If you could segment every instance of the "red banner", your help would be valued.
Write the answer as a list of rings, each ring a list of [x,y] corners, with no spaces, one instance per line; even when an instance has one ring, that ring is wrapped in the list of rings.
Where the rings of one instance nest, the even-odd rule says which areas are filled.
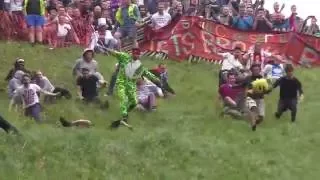
[[[275,55],[282,55],[296,64],[313,65],[320,65],[320,38],[300,34],[291,32],[289,33],[269,33],[247,32],[241,31],[198,17],[183,17],[178,21],[173,23],[168,26],[156,31],[146,28],[145,33],[146,40],[141,46],[146,50],[167,53],[169,58],[181,61],[188,59],[189,56],[194,56],[203,58],[214,61],[222,59],[216,53],[219,48],[226,51],[233,49],[236,45],[241,46],[244,51],[247,51],[254,46],[255,43],[261,43],[264,50]]]

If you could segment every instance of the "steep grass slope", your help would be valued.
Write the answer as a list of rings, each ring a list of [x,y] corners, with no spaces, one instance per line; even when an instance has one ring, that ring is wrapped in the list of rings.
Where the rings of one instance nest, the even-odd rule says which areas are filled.
[[[168,62],[171,83],[177,92],[177,97],[165,100],[160,100],[158,112],[150,114],[143,114],[136,112],[131,114],[130,121],[135,128],[133,132],[123,127],[115,131],[108,129],[110,122],[118,118],[119,110],[116,98],[110,98],[111,104],[110,110],[103,111],[93,106],[89,107],[81,104],[75,100],[64,100],[54,105],[45,106],[45,114],[46,123],[39,125],[34,122],[12,112],[8,113],[8,101],[6,92],[0,92],[0,113],[22,131],[24,138],[19,138],[0,132],[0,172],[2,180],[15,180],[19,179],[28,180],[62,180],[67,179],[100,180],[104,179],[117,180],[150,180],[201,179],[210,180],[214,179],[225,180],[315,180],[320,174],[320,146],[319,119],[320,99],[319,92],[320,86],[318,78],[320,74],[318,69],[298,70],[296,73],[303,83],[306,98],[300,107],[297,123],[291,124],[287,115],[280,120],[274,120],[273,115],[276,105],[278,90],[267,98],[267,120],[258,128],[257,132],[251,132],[246,122],[219,118],[220,108],[216,102],[217,70],[213,65],[203,64],[195,64]],[[76,59],[81,55],[81,50],[76,48],[55,50],[51,51],[44,47],[32,48],[25,44],[12,44],[0,43],[0,77],[3,79],[17,56],[25,59],[28,68],[33,70],[40,69],[49,77],[56,86],[68,87],[76,95],[74,81],[71,75],[71,68]],[[96,125],[90,129],[66,129],[59,126],[57,120],[62,115],[70,119],[84,118],[92,120]],[[116,62],[113,58],[102,56],[97,56],[100,66],[100,70],[108,80]],[[144,63],[150,68],[158,62],[145,58]],[[6,83],[2,80],[0,86],[5,89]]]

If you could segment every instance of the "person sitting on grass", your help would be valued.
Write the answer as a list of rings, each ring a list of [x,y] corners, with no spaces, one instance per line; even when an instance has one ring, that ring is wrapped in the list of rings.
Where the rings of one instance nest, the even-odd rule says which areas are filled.
[[[41,89],[47,91],[47,92],[58,93],[59,91],[60,95],[56,98],[65,97],[66,99],[70,99],[72,96],[70,92],[66,89],[58,87],[55,87],[45,75],[44,77],[42,73],[39,69],[35,74],[35,76],[33,79],[34,83],[38,85]],[[52,96],[45,96],[44,99],[45,102],[53,102],[54,98],[53,100]]]
[[[41,108],[39,99],[38,92],[44,93],[45,95],[52,96],[57,96],[61,93],[52,93],[41,89],[38,85],[34,84],[31,83],[31,78],[29,74],[24,74],[22,78],[22,83],[23,85],[16,90],[12,99],[9,106],[9,111],[11,111],[16,96],[20,97],[23,101],[23,103],[25,111],[25,116],[30,117],[34,119],[38,122],[42,121],[40,116]]]
[[[243,87],[236,84],[236,78],[235,74],[231,73],[228,73],[227,78],[227,83],[221,85],[219,89],[219,93],[221,97],[224,104],[223,114],[231,115],[233,117],[238,119],[240,118],[247,117],[251,124],[251,127],[253,131],[255,131],[257,126],[257,119],[256,115],[257,107],[256,103],[252,98],[248,97],[246,97],[245,92],[246,91]]]
[[[105,87],[107,82],[99,80],[97,77],[91,74],[90,73],[89,69],[85,68],[83,68],[82,71],[82,76],[78,77],[77,81],[78,91],[78,95],[80,100],[82,100],[87,103],[91,103],[91,102],[99,104],[102,107],[100,108],[104,107],[108,108],[109,106],[108,101],[107,101],[103,104],[99,98],[98,97],[98,89],[97,84],[100,84],[100,87]]]
[[[145,87],[145,82],[143,78],[141,78],[137,80],[137,94],[138,104],[137,108],[143,111],[155,111],[156,109],[156,97],[154,93],[150,91],[150,90],[146,85]]]
[[[16,71],[20,70],[24,72],[25,73],[30,73],[30,71],[25,68],[25,60],[20,58],[17,58],[14,64],[14,66],[9,72],[5,79],[7,81],[11,80],[13,77]]]
[[[100,72],[98,72],[98,62],[92,58],[94,58],[94,51],[91,49],[85,49],[83,53],[83,57],[77,60],[75,65],[73,68],[73,75],[77,78],[82,75],[82,69],[85,68],[89,70],[89,73],[94,75],[100,80],[104,80],[104,78]]]
[[[273,88],[278,88],[276,87],[280,86],[280,92],[277,111],[274,116],[278,119],[282,116],[283,113],[289,109],[291,112],[291,121],[293,122],[297,121],[296,120],[298,97],[301,102],[304,98],[301,82],[293,75],[294,67],[290,64],[286,64],[285,69],[286,75],[277,80],[273,85]]]

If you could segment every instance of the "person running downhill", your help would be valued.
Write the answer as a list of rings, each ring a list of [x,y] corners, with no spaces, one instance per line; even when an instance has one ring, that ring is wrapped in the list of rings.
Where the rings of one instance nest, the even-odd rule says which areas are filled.
[[[119,71],[116,82],[117,90],[118,95],[120,100],[120,106],[121,116],[120,120],[114,121],[111,125],[112,128],[117,128],[121,124],[126,126],[132,128],[128,123],[128,113],[134,109],[138,103],[137,104],[136,84],[137,80],[141,77],[146,77],[158,85],[160,84],[160,80],[154,75],[150,72],[144,67],[139,59],[141,53],[139,48],[133,48],[131,55],[127,53],[123,52],[119,52],[111,49],[107,49],[112,56],[116,57],[118,61]]]
[[[299,101],[302,101],[304,98],[303,94],[302,85],[300,81],[293,75],[294,67],[290,64],[288,64],[285,68],[286,76],[282,77],[275,82],[273,86],[273,88],[280,86],[280,97],[279,99],[277,113],[276,111],[275,116],[278,120],[284,112],[289,109],[291,112],[291,121],[295,123],[297,111],[297,105],[298,101],[297,99],[299,96]]]

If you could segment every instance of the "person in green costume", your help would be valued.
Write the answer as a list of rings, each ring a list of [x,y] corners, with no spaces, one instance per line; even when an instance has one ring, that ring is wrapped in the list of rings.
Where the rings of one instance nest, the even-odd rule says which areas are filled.
[[[144,67],[139,59],[141,53],[139,48],[134,48],[131,55],[125,52],[119,52],[114,50],[108,49],[107,50],[112,56],[116,57],[118,61],[119,71],[117,77],[116,84],[117,92],[120,102],[120,106],[121,116],[120,120],[114,121],[111,125],[112,128],[116,128],[120,126],[120,125],[124,125],[131,129],[133,127],[128,124],[128,113],[135,108],[137,104],[136,83],[139,78],[144,77],[149,79],[157,85],[160,85],[160,80],[154,75],[150,72]]]

